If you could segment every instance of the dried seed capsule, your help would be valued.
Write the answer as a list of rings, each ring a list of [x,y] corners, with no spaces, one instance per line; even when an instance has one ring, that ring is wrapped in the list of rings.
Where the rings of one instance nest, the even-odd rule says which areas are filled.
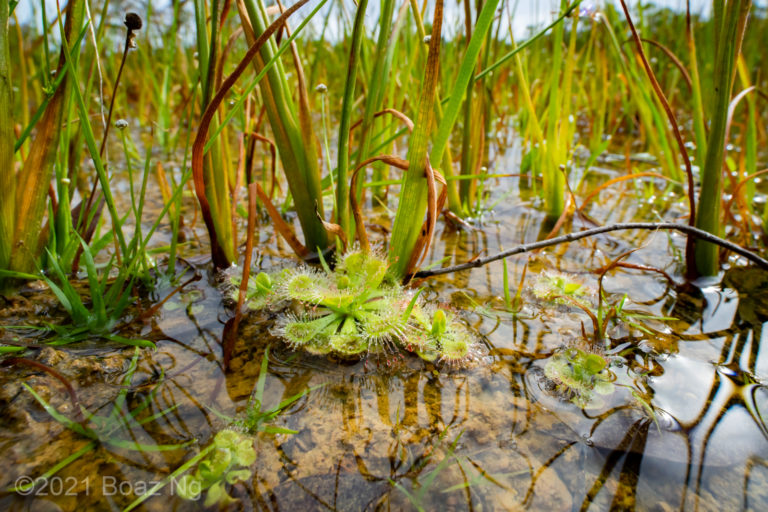
[[[130,12],[126,14],[124,23],[129,30],[133,31],[141,29],[143,24],[142,19],[138,14],[133,12]]]

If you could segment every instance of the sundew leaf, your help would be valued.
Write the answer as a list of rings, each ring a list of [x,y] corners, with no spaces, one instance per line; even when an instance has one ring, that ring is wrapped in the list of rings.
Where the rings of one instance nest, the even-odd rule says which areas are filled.
[[[581,284],[575,283],[565,283],[563,287],[564,292],[569,295],[576,293],[582,286]]]
[[[604,358],[596,354],[588,354],[585,358],[583,364],[588,373],[595,375],[604,369],[608,365]]]
[[[247,469],[241,469],[239,470],[234,470],[227,473],[225,479],[228,484],[233,485],[237,483],[246,481],[251,478],[252,472]]]

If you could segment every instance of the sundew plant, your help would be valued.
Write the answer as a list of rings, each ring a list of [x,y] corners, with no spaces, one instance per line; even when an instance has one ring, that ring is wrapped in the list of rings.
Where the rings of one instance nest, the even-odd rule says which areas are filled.
[[[670,9],[638,1],[518,0],[0,0],[0,463],[0,509],[154,508],[420,510],[509,508],[534,510],[647,508],[646,498],[663,509],[766,508],[763,488],[768,427],[763,416],[768,255],[768,61],[765,57],[768,11],[763,0],[699,0]],[[43,496],[42,480],[82,475],[158,482],[152,493],[117,496]],[[540,6],[537,23],[522,28],[523,11]],[[722,479],[723,469],[744,468],[739,478]]]
[[[506,1],[463,2],[463,29],[455,32],[457,10],[441,2],[383,2],[375,36],[366,36],[367,1],[350,9],[329,0],[302,0],[286,6],[253,0],[236,3],[198,0],[188,5],[172,2],[164,16],[150,10],[147,24],[137,12],[124,17],[125,36],[121,54],[102,59],[104,33],[115,6],[96,10],[77,1],[52,19],[47,9],[29,8],[45,29],[45,43],[16,70],[11,63],[27,50],[21,33],[10,28],[18,23],[17,2],[9,2],[0,13],[0,114],[3,120],[0,268],[6,282],[49,267],[50,253],[66,271],[79,270],[82,237],[94,253],[113,247],[116,267],[149,281],[147,248],[164,217],[170,224],[169,267],[173,270],[185,217],[181,211],[184,188],[193,183],[215,266],[222,270],[240,259],[239,229],[249,202],[265,213],[300,258],[309,259],[358,240],[365,251],[368,247],[364,210],[366,189],[373,189],[373,202],[383,202],[390,188],[399,186],[387,255],[393,277],[407,282],[429,253],[439,215],[445,208],[459,219],[482,215],[487,179],[503,179],[508,173],[489,170],[489,142],[494,126],[513,118],[524,143],[525,171],[536,182],[544,210],[558,230],[576,206],[567,195],[577,142],[594,159],[612,146],[612,136],[636,118],[646,149],[657,157],[661,173],[688,201],[686,266],[689,276],[717,274],[716,246],[693,227],[720,237],[724,215],[720,206],[725,147],[739,102],[747,101],[744,143],[754,149],[761,133],[750,92],[759,90],[749,73],[759,64],[740,55],[752,2],[715,2],[710,25],[715,37],[696,40],[689,15],[686,46],[662,49],[678,68],[654,69],[628,9],[597,8],[563,0],[553,21],[523,40],[511,34],[513,11]],[[730,183],[740,207],[754,219],[765,214],[751,200],[758,171],[755,150],[747,150],[736,165],[742,171]],[[183,153],[182,166],[170,174],[148,149],[142,158],[133,134],[124,132],[129,109],[141,124],[158,123],[159,132],[140,145]],[[121,157],[132,176],[137,155],[144,166],[136,189],[131,178],[130,208],[118,212],[109,173]],[[683,74],[693,94],[690,108],[693,134],[683,133],[665,89],[677,84],[676,70]],[[150,227],[123,232],[126,223],[144,226],[146,193],[158,184],[165,205]],[[348,20],[333,29],[349,41],[308,56],[299,48],[318,48],[339,8]],[[703,185],[695,191],[690,146],[702,170]],[[119,124],[122,153],[106,151],[115,135],[110,126]],[[697,56],[712,42],[712,67],[700,67]],[[325,57],[347,72],[335,74],[319,64]],[[91,116],[94,96],[103,104],[99,123]],[[723,78],[725,85],[711,96],[706,82]],[[300,234],[282,217],[290,210],[296,213]],[[593,70],[594,81],[580,83],[579,68]],[[189,130],[170,124],[171,111],[177,113]],[[191,24],[193,37],[179,37],[182,24]],[[634,44],[621,44],[620,32],[629,30]],[[575,125],[576,113],[589,121],[585,131]],[[330,140],[337,140],[336,161],[330,158]],[[737,73],[744,93],[734,99]],[[551,59],[530,58],[551,50]],[[64,41],[56,61],[55,40]],[[28,86],[30,76],[40,84],[39,90]],[[96,171],[88,178],[84,160]],[[44,68],[57,68],[54,80]],[[169,29],[158,25],[170,17]]]
[[[552,231],[541,233],[542,247],[620,229],[676,230],[687,236],[683,267],[687,279],[718,274],[724,248],[764,267],[768,262],[741,244],[768,215],[755,196],[759,142],[764,135],[753,96],[759,96],[760,62],[741,53],[753,4],[749,1],[715,2],[710,21],[686,17],[686,44],[675,48],[641,38],[640,31],[648,28],[641,9],[637,21],[625,4],[585,8],[580,0],[560,2],[551,22],[520,39],[512,29],[513,8],[507,1],[461,2],[463,26],[453,19],[460,12],[441,1],[382,2],[375,35],[367,35],[368,1],[351,6],[329,0],[299,0],[287,6],[262,0],[173,2],[165,9],[120,13],[119,34],[106,30],[116,15],[108,3],[98,10],[83,0],[72,0],[65,10],[31,7],[34,24],[21,26],[15,1],[0,7],[0,195],[0,278],[6,290],[43,274],[83,339],[127,340],[118,331],[129,323],[131,301],[155,287],[157,275],[178,284],[177,263],[195,227],[204,227],[213,268],[220,271],[243,261],[235,328],[245,305],[252,309],[289,302],[293,312],[280,314],[274,332],[294,348],[349,357],[401,347],[433,360],[460,361],[471,358],[470,341],[455,312],[430,308],[404,288],[414,279],[466,268],[425,269],[442,214],[454,226],[471,230],[492,206],[486,184],[512,177],[527,179]],[[681,198],[683,221],[608,224],[583,216],[584,206],[609,186],[633,179],[638,187],[651,176]],[[657,168],[625,175],[586,192],[584,175],[602,154],[622,149],[619,134],[632,131]],[[279,273],[250,274],[258,225],[265,217],[303,264]],[[511,127],[521,137],[521,172],[491,169],[491,140]],[[370,212],[380,205],[387,209],[386,237],[372,253]],[[81,301],[65,279],[77,278],[85,261],[93,301]],[[574,220],[597,226],[592,230],[554,237]],[[23,33],[43,26],[42,43],[30,49]],[[735,136],[744,142],[745,152],[727,156],[724,148]],[[722,239],[724,221],[730,221],[740,238],[734,242]],[[672,97],[680,73],[693,95]],[[661,51],[672,67],[655,66],[648,46]],[[509,255],[475,258],[464,265],[479,266]],[[113,185],[119,173],[127,173],[127,194]],[[688,134],[674,108],[685,111],[692,128]],[[330,24],[341,42],[324,41]],[[695,21],[711,36],[696,40]],[[150,214],[146,207],[150,197],[162,205]],[[326,259],[337,263],[334,271],[317,267]],[[701,52],[708,52],[711,66],[700,66]],[[111,37],[120,41],[118,53],[110,54]],[[577,148],[586,159],[579,177]],[[158,155],[180,157],[165,164]]]
[[[358,358],[370,355],[389,355],[397,349],[415,353],[427,361],[443,363],[450,366],[463,366],[477,358],[479,343],[456,313],[426,305],[420,298],[420,292],[408,292],[388,273],[389,266],[385,258],[373,252],[366,253],[360,250],[351,250],[341,255],[332,271],[327,265],[320,270],[309,267],[286,269],[273,274],[261,273],[251,278],[247,286],[246,307],[255,310],[270,308],[280,312],[273,332],[291,347],[316,355],[332,354],[345,358]],[[233,293],[235,299],[239,293],[239,286]],[[233,284],[240,285],[238,279],[234,279]]]

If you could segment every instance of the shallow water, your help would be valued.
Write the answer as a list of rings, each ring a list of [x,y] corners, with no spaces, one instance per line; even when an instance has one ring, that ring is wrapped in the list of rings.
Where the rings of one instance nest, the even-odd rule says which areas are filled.
[[[629,249],[640,248],[624,261],[662,268],[681,282],[678,258],[685,240],[676,235],[643,232],[613,234],[507,260],[513,294],[527,264],[520,312],[505,311],[500,263],[423,282],[428,300],[452,305],[472,328],[484,347],[478,362],[463,369],[440,368],[412,356],[396,354],[354,362],[294,353],[270,334],[275,315],[265,312],[250,313],[241,326],[228,373],[222,370],[222,330],[232,313],[204,263],[197,268],[204,277],[170,299],[149,321],[135,325],[135,335],[156,341],[157,351],[142,350],[121,416],[149,398],[149,406],[138,418],[156,417],[145,423],[127,420],[112,436],[148,445],[190,443],[184,448],[160,452],[128,450],[106,443],[87,453],[24,496],[9,491],[0,496],[0,508],[16,510],[120,510],[203,448],[228,423],[216,413],[233,416],[244,408],[255,388],[265,347],[271,346],[264,401],[269,406],[305,391],[274,423],[299,433],[257,436],[252,479],[232,487],[233,509],[252,510],[591,510],[638,508],[642,511],[768,509],[768,433],[762,415],[768,406],[768,357],[761,349],[768,313],[768,274],[733,266],[718,285],[683,288],[671,286],[661,274],[628,269],[611,270],[603,283],[610,303],[630,295],[626,310],[673,319],[637,321],[648,331],[622,324],[610,328],[611,346],[599,349],[612,361],[613,391],[581,408],[556,389],[545,373],[548,362],[565,347],[587,347],[581,331],[591,332],[590,318],[581,309],[540,298],[534,292],[541,275],[561,272],[595,294],[598,269]],[[27,383],[66,416],[74,410],[60,382],[31,367],[0,368],[0,490],[27,476],[36,478],[88,442],[50,418],[20,382]],[[544,216],[535,206],[529,184],[515,179],[487,184],[496,207],[477,221],[475,230],[457,232],[441,224],[429,259],[449,265],[545,235]],[[56,369],[74,384],[80,402],[96,415],[109,415],[122,384],[133,349],[108,349],[96,341],[91,346],[41,350],[31,357]],[[585,213],[606,223],[636,219],[679,218],[686,207],[657,184],[644,191],[620,185],[590,204]],[[261,227],[258,248],[262,268],[293,264],[268,227]],[[177,497],[171,485],[143,504],[149,510],[196,509],[202,505]],[[606,167],[589,173],[587,189],[620,172]],[[27,301],[41,304],[35,316],[47,311],[43,293],[27,289]],[[199,226],[190,231],[188,253],[200,255]],[[168,295],[171,285],[153,292],[152,301]],[[8,307],[5,316],[19,322],[25,308],[16,317]],[[384,211],[372,223],[389,224]],[[515,151],[503,157],[514,163]]]

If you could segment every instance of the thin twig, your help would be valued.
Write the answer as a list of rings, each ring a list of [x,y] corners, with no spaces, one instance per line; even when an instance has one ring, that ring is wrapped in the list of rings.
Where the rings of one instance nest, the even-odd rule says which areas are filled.
[[[623,230],[659,230],[678,231],[691,237],[700,239],[720,246],[743,257],[768,271],[768,261],[754,253],[733,243],[694,227],[688,225],[672,223],[660,223],[638,222],[636,223],[620,223],[567,234],[559,237],[527,244],[523,244],[509,250],[486,257],[454,266],[431,270],[420,271],[415,274],[414,278],[423,278],[450,273],[467,269],[480,267],[489,263],[514,255],[594,236],[605,233]]]

